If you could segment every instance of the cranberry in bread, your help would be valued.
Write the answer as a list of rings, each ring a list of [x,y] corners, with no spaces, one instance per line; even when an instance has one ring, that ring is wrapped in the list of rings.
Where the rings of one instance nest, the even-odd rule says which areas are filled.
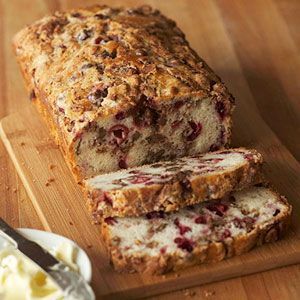
[[[147,6],[129,9],[95,6],[87,9],[78,9],[65,12],[57,12],[38,21],[20,31],[14,38],[14,45],[16,56],[24,76],[31,98],[45,118],[72,169],[79,180],[98,174],[174,158],[197,154],[224,147],[229,143],[231,134],[232,113],[234,106],[234,100],[220,79],[190,47],[183,34],[173,21],[165,17],[158,11]]]
[[[257,245],[277,240],[286,230],[289,224],[292,209],[284,197],[265,187],[256,186],[237,192],[220,200],[206,201],[194,206],[185,208],[175,213],[153,212],[143,217],[127,218],[118,218],[108,217],[102,225],[102,233],[112,262],[116,270],[120,271],[159,274],[202,263],[219,261],[248,251]]]
[[[186,157],[172,161],[161,162],[111,173],[96,176],[84,181],[84,190],[87,195],[88,205],[93,217],[96,222],[106,217],[113,216],[135,216],[144,215],[149,212],[162,210],[166,212],[177,210],[182,207],[193,204],[212,199],[218,199],[233,191],[242,189],[262,181],[261,169],[263,160],[261,155],[255,150],[250,150],[242,148],[222,150],[192,157]]]

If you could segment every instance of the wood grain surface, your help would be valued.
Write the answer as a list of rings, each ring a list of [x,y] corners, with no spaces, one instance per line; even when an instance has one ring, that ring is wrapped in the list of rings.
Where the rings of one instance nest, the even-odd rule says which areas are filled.
[[[267,172],[281,192],[285,192],[296,201],[295,197],[299,182],[296,171],[298,164],[295,159],[300,159],[299,126],[300,113],[299,106],[299,77],[297,73],[299,69],[300,25],[300,4],[298,0],[276,1],[269,0],[237,1],[176,0],[164,1],[110,1],[111,5],[132,5],[147,3],[157,7],[170,17],[176,20],[197,52],[209,63],[228,85],[232,93],[236,96],[239,107],[236,114],[236,125],[246,136],[242,136],[235,132],[235,144],[253,145],[268,154]],[[23,109],[29,102],[11,50],[11,37],[23,26],[54,10],[97,3],[104,3],[104,1],[46,0],[0,0],[0,117]],[[154,299],[181,299],[185,296],[193,296],[198,299],[298,299],[300,294],[300,269],[299,264],[262,273],[204,285],[191,289],[163,295]],[[0,199],[1,216],[15,226],[44,228],[44,225],[35,211],[27,194],[10,161],[2,144],[0,144]],[[269,125],[259,126],[260,139],[253,138],[254,127],[265,124],[262,119]],[[279,147],[278,138],[286,148]],[[292,165],[285,163],[292,160]],[[259,141],[264,141],[264,147]],[[276,136],[270,130],[268,126],[272,129]]]

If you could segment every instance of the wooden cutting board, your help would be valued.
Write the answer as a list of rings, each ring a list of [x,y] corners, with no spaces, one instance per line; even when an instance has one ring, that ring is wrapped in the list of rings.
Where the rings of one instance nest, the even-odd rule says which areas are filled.
[[[18,113],[8,116],[2,120],[0,131],[2,139],[31,199],[41,221],[47,230],[69,237],[75,241],[86,250],[92,260],[93,270],[93,280],[92,285],[98,297],[111,298],[135,298],[158,294],[169,291],[261,271],[300,262],[300,220],[295,216],[300,215],[300,168],[299,164],[264,123],[253,106],[246,103],[240,103],[239,109],[236,114],[236,130],[234,140],[235,145],[240,145],[258,148],[265,156],[267,163],[265,167],[267,175],[281,192],[286,195],[294,207],[293,222],[291,230],[284,239],[276,243],[262,246],[242,256],[233,258],[219,263],[192,267],[178,273],[152,277],[135,274],[118,274],[111,268],[103,245],[100,238],[98,226],[90,224],[91,219],[85,207],[85,201],[82,194],[66,164],[61,153],[52,140],[44,123],[40,118],[34,107],[30,105]]]

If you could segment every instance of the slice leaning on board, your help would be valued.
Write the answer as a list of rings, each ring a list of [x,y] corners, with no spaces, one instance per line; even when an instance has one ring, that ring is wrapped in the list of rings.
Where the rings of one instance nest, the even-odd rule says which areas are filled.
[[[219,261],[232,256],[239,255],[250,250],[257,245],[275,241],[281,237],[286,231],[290,222],[291,207],[285,198],[265,186],[254,186],[234,193],[220,200],[206,201],[191,207],[184,208],[175,213],[167,214],[163,212],[155,212],[142,217],[128,218],[107,218],[102,224],[102,233],[114,267],[120,271],[139,272],[153,274],[162,274],[174,270],[201,263]]]

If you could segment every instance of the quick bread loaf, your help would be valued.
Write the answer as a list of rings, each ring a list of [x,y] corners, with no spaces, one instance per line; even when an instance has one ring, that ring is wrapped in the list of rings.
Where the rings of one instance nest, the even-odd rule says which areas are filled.
[[[103,218],[113,216],[135,216],[144,215],[153,211],[161,211],[170,212],[186,206],[208,200],[221,198],[231,192],[245,188],[262,181],[261,169],[263,160],[261,154],[254,150],[249,150],[241,148],[217,151],[192,157],[186,157],[172,161],[161,162],[102,175],[95,176],[84,181],[84,188],[87,193],[88,205],[95,221],[100,223]]]
[[[32,102],[36,104],[46,120],[72,169],[79,180],[92,176],[124,168],[201,153],[221,148],[229,144],[231,133],[232,113],[234,106],[234,100],[222,82],[189,45],[184,35],[174,22],[148,6],[131,9],[111,8],[104,6],[95,6],[90,8],[56,13],[40,20],[20,31],[14,38],[14,46],[17,58],[25,78]]]
[[[259,245],[279,239],[286,231],[290,222],[290,218],[292,209],[284,197],[265,187],[253,187],[234,193],[230,196],[219,200],[207,201],[194,206],[182,209],[178,212],[167,214],[163,212],[156,212],[143,217],[129,218],[117,218],[109,217],[102,225],[102,231],[114,269],[120,271],[154,274],[162,274],[167,272],[202,263],[219,261],[223,259],[244,253]]]
[[[218,261],[248,251],[257,245],[277,240],[286,230],[289,224],[292,209],[284,197],[271,190],[264,184],[261,170],[263,159],[257,151],[243,148],[227,149],[230,143],[234,100],[221,80],[189,45],[184,35],[174,22],[148,6],[127,9],[102,6],[54,13],[24,28],[14,38],[14,47],[31,99],[43,116],[72,171],[84,190],[89,208],[95,221],[101,224],[101,233],[115,269],[121,271],[160,274],[201,263]]]

